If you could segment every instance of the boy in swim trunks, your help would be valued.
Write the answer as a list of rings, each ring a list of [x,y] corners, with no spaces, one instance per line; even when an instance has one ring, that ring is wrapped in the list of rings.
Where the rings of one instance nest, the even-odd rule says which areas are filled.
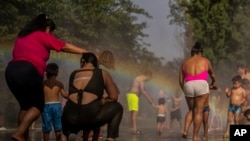
[[[246,95],[245,90],[242,86],[242,80],[241,76],[237,75],[232,78],[233,86],[231,89],[227,88],[225,90],[226,95],[230,98],[230,100],[228,110],[228,115],[226,131],[224,135],[225,139],[227,137],[229,137],[229,131],[230,125],[232,121],[233,120],[234,120],[234,124],[239,124],[239,117],[241,112],[241,108],[242,104],[246,101]]]
[[[173,101],[172,105],[173,103],[171,110],[170,109],[171,113],[171,117],[170,128],[170,132],[173,132],[173,123],[175,119],[179,122],[180,128],[181,131],[182,129],[182,122],[181,111],[180,107],[181,109],[182,98],[181,94],[182,94],[181,90],[178,89],[175,94],[176,95],[172,96],[172,101]]]
[[[139,99],[140,93],[142,93],[151,105],[152,101],[152,99],[148,94],[144,87],[144,83],[149,80],[150,80],[152,76],[152,72],[150,71],[145,71],[140,75],[139,75],[134,79],[126,96],[127,99],[128,109],[130,113],[131,129],[132,133],[136,134],[140,134],[142,132],[138,130],[137,125],[137,119],[139,108]]]
[[[152,102],[153,109],[154,107],[157,111],[157,131],[158,135],[161,135],[162,133],[162,131],[165,125],[165,119],[167,112],[167,108],[165,102],[165,98],[159,98],[158,103],[158,105],[154,105]]]
[[[57,64],[53,63],[49,63],[47,66],[46,70],[46,74],[47,78],[43,83],[44,94],[45,98],[45,105],[44,109],[42,113],[42,123],[43,137],[44,141],[48,141],[49,139],[49,134],[52,129],[52,125],[53,125],[55,132],[56,137],[56,141],[62,141],[61,133],[62,127],[61,119],[62,113],[62,105],[60,101],[60,95],[67,99],[68,95],[64,89],[64,85],[56,79],[56,78],[58,74],[58,68]]]

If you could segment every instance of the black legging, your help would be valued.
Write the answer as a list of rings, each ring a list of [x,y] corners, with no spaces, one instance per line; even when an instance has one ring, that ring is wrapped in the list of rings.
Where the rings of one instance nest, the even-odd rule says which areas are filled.
[[[102,104],[100,100],[97,100],[85,105],[79,105],[75,103],[70,100],[68,100],[64,108],[62,118],[62,129],[65,136],[69,136],[70,133],[77,133],[81,130],[90,130],[95,129],[107,123],[108,125],[107,134],[107,138],[115,138],[119,136],[119,126],[122,118],[123,112],[123,108],[121,104],[117,102],[113,102]]]

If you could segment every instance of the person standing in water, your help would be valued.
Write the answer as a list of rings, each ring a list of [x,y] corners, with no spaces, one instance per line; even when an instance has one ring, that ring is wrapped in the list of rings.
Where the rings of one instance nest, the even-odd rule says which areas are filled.
[[[148,94],[144,87],[144,83],[149,80],[150,80],[152,76],[152,72],[150,71],[145,71],[140,75],[139,75],[134,79],[126,96],[127,99],[128,109],[130,113],[131,128],[130,129],[133,134],[140,134],[141,132],[142,131],[138,130],[137,124],[137,120],[139,108],[139,94],[142,93],[151,105],[152,101],[152,99]]]
[[[42,122],[43,140],[45,141],[49,141],[49,135],[52,129],[52,125],[55,132],[56,137],[56,141],[62,141],[62,133],[61,135],[62,125],[61,121],[62,113],[62,105],[60,101],[60,95],[65,98],[68,98],[68,95],[65,90],[64,87],[63,83],[62,83],[56,79],[59,69],[58,65],[54,63],[49,63],[47,66],[46,71],[46,75],[47,79],[43,82],[44,90],[45,101],[45,105],[44,109],[42,113]]]
[[[182,65],[181,66],[179,73],[179,84],[183,91],[184,91],[189,110],[188,111],[186,115],[184,128],[183,135],[182,135],[185,139],[187,135],[189,127],[192,121],[194,126],[192,140],[197,141],[201,139],[198,135],[199,131],[203,118],[203,111],[205,106],[206,106],[209,96],[209,88],[211,89],[215,89],[217,88],[215,84],[216,79],[215,76],[212,66],[210,62],[207,58],[203,57],[203,48],[202,48],[200,43],[196,42],[193,47],[191,51],[191,57],[184,61]],[[209,75],[212,81],[210,85],[208,85],[208,75]]]
[[[172,106],[170,110],[171,111],[170,118],[171,118],[170,125],[170,132],[173,132],[173,125],[175,118],[179,123],[181,132],[183,130],[182,127],[182,121],[181,110],[181,106],[183,99],[182,101],[183,97],[182,99],[182,93],[180,89],[179,89],[177,90],[176,91],[176,92],[174,96],[172,96]]]
[[[221,88],[218,88],[218,90],[212,93],[211,97],[210,95],[210,102],[209,102],[211,113],[210,124],[208,125],[210,125],[208,130],[210,131],[208,132],[215,130],[222,130],[222,123],[221,114],[217,114],[220,113],[221,113],[221,108],[222,110],[221,104],[222,106],[221,101],[221,95],[222,91]]]
[[[242,79],[248,79],[250,82],[250,72],[248,72],[248,67],[242,64],[238,64],[237,67],[237,71],[239,75],[240,75]]]
[[[234,122],[234,124],[237,125],[239,124],[241,109],[242,104],[246,101],[246,92],[244,88],[241,86],[243,86],[243,82],[241,76],[237,75],[232,78],[233,87],[231,88],[226,88],[225,91],[226,94],[229,99],[228,113],[227,122],[226,131],[223,137],[226,138],[228,138],[229,137],[230,125],[233,120]]]
[[[44,14],[39,14],[26,25],[24,27],[19,33],[14,45],[12,53],[12,59],[8,64],[5,71],[5,78],[9,88],[12,93],[15,97],[19,104],[20,108],[18,115],[18,127],[16,131],[11,136],[13,140],[18,141],[24,141],[29,140],[29,129],[31,125],[40,115],[43,110],[45,101],[44,98],[43,87],[42,83],[43,83],[44,74],[46,67],[46,63],[50,56],[50,51],[54,50],[58,52],[64,52],[77,54],[81,54],[88,51],[69,43],[62,41],[55,37],[52,33],[55,29],[55,23]]]
[[[167,112],[166,102],[165,98],[162,98],[162,97],[158,99],[158,105],[156,105],[153,103],[152,102],[152,107],[156,109],[157,111],[157,131],[158,135],[161,135],[164,127],[165,127],[165,123]]]

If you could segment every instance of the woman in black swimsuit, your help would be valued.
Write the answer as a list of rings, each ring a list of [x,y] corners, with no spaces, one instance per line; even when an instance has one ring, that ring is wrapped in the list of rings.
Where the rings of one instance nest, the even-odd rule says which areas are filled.
[[[83,53],[81,60],[81,68],[72,72],[69,82],[69,97],[63,111],[62,122],[63,128],[63,132],[69,140],[75,138],[74,134],[78,133],[80,130],[87,131],[97,129],[101,126],[107,123],[107,141],[114,141],[119,135],[119,127],[122,117],[123,112],[123,108],[120,103],[117,102],[119,91],[110,74],[106,71],[98,68],[98,62],[96,56],[92,53]],[[104,91],[106,91],[108,97],[104,98]]]

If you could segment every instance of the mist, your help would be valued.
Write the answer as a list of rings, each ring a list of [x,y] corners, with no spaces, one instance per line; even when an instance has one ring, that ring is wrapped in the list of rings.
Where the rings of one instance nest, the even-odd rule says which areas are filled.
[[[181,29],[173,25],[169,25],[169,20],[165,17],[169,14],[168,1],[164,0],[155,2],[151,0],[132,0],[136,3],[150,13],[153,17],[153,19],[145,19],[144,17],[140,17],[139,21],[147,20],[149,27],[145,29],[145,33],[149,34],[149,37],[144,40],[152,45],[148,49],[153,52],[156,56],[165,58],[165,61],[170,61],[175,58],[183,57],[183,51],[178,42],[176,38],[179,33],[180,35]],[[6,121],[5,126],[10,127],[16,127],[15,123],[17,115],[19,108],[17,103],[7,87],[4,76],[4,71],[7,64],[11,57],[11,53],[10,49],[4,49],[1,45],[0,63],[1,73],[0,79],[1,102],[3,105],[0,110],[4,112]],[[136,74],[133,70],[127,71],[124,67],[116,70],[108,70],[103,67],[101,68],[105,69],[110,72],[120,91],[119,103],[120,101],[124,108],[124,113],[123,124],[128,124],[128,112],[126,102],[126,94],[130,85]],[[159,97],[159,90],[163,89],[168,96],[172,96],[178,88],[177,77],[171,78],[161,78],[165,81],[160,81],[160,76],[155,76],[151,81],[147,82],[145,87],[149,94],[154,100],[154,102],[156,105]],[[80,61],[79,63],[80,56],[71,57],[60,55],[62,56],[58,56],[54,54],[48,62],[56,62],[59,66],[59,72],[58,79],[64,84],[66,91],[68,88],[68,84],[70,73],[74,70],[80,68]],[[155,120],[156,116],[156,112],[142,95],[140,98],[140,107],[139,118],[150,119]],[[228,100],[224,93],[221,93],[222,99],[222,108],[223,126],[225,126],[226,118],[226,108],[228,105]],[[182,107],[181,106],[182,114],[183,124],[184,122],[184,118],[187,111],[188,110],[184,95],[183,94]],[[219,80],[221,88],[230,87],[231,85],[231,77],[227,80]],[[168,100],[167,102],[168,112],[172,104],[172,102]],[[168,113],[167,126],[169,126],[170,116],[170,111]],[[126,63],[124,62],[117,62],[118,66]],[[219,75],[223,75],[223,72],[216,71]],[[12,44],[11,44],[4,48],[12,48]],[[178,127],[175,127],[175,130],[178,131]],[[211,91],[212,94],[215,91]],[[168,73],[168,70],[165,71]]]

